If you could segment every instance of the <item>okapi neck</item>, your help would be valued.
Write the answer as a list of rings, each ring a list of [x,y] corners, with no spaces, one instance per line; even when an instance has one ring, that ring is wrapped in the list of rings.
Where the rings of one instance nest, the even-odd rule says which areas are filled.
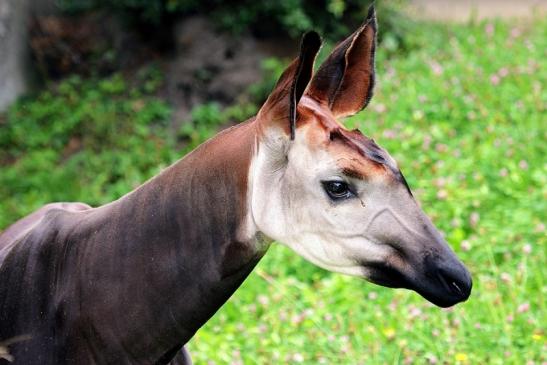
[[[207,142],[148,182],[118,201],[96,210],[105,216],[103,231],[108,237],[109,232],[117,237],[117,261],[104,263],[113,275],[120,275],[121,281],[113,304],[118,306],[119,316],[115,318],[123,349],[131,348],[134,358],[158,356],[158,349],[167,351],[188,341],[201,326],[216,312],[242,283],[265,252],[257,246],[256,237],[242,237],[241,230],[247,215],[247,196],[248,174],[255,143],[254,124],[247,121],[224,132]]]

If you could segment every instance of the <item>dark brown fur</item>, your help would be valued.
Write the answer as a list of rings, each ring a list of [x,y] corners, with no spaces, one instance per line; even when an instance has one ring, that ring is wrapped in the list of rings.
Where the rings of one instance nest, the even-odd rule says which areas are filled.
[[[243,281],[262,255],[251,242],[241,242],[238,233],[246,208],[247,174],[255,140],[255,124],[248,122],[224,132],[133,192],[115,202],[99,208],[90,209],[78,203],[50,205],[17,223],[0,236],[0,247],[12,246],[4,256],[0,269],[0,342],[20,335],[31,335],[32,339],[14,344],[9,348],[18,364],[142,364],[167,363],[179,348],[192,337],[196,330],[212,316]],[[180,352],[180,359],[186,358],[185,353]]]

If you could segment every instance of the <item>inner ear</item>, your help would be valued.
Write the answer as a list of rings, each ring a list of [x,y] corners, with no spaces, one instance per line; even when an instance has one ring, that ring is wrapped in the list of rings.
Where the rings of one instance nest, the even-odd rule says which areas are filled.
[[[280,127],[290,135],[292,141],[295,136],[297,106],[309,83],[313,74],[313,67],[316,56],[321,46],[321,41],[319,35],[315,32],[308,32],[302,38],[299,57],[294,60],[290,64],[281,75],[274,88],[257,114],[257,121],[261,127],[265,129],[273,126]]]
[[[321,66],[311,82],[308,93],[311,97],[328,106],[336,117],[344,117],[357,113],[367,105],[372,95],[374,83],[374,65],[376,41],[376,32],[377,28],[374,8],[371,7],[364,23],[361,27],[337,46]]]
[[[290,137],[293,141],[295,137],[297,106],[313,75],[313,67],[316,56],[321,46],[321,40],[319,34],[313,31],[305,34],[302,39],[299,58],[298,56],[296,71],[291,88],[290,95],[289,119],[290,133]]]

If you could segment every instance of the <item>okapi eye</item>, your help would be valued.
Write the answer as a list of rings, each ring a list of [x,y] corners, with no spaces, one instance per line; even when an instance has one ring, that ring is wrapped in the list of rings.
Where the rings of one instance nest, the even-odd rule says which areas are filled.
[[[348,198],[354,195],[353,194],[349,186],[346,182],[340,181],[326,181],[322,182],[324,190],[326,191],[329,197],[333,200],[339,200]]]

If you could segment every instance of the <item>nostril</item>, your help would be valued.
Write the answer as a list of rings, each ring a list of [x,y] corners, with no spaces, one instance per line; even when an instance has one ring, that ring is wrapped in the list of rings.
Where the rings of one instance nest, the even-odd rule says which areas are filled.
[[[438,273],[439,279],[442,285],[446,290],[454,295],[461,296],[468,296],[470,292],[471,287],[470,280],[466,274],[459,272],[460,271],[455,272],[444,269],[439,269]]]
[[[458,293],[463,295],[463,291],[461,289],[457,284],[457,283],[453,281],[452,283],[451,283],[454,288],[455,286],[455,288]]]

